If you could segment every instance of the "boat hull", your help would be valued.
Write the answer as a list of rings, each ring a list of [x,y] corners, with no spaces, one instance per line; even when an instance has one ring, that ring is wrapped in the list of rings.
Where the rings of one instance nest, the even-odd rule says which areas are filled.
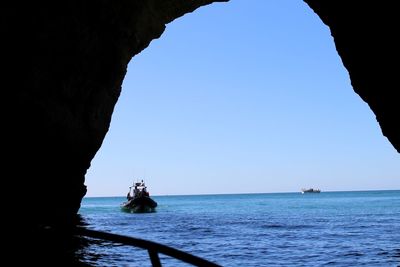
[[[301,192],[302,194],[311,193],[320,193],[321,192],[318,188],[317,190],[313,189],[310,189],[306,190],[302,190]]]
[[[154,200],[149,197],[139,197],[134,199],[133,199],[123,203],[121,206],[121,210],[126,212],[133,213],[144,213],[155,212],[156,210],[157,204]]]

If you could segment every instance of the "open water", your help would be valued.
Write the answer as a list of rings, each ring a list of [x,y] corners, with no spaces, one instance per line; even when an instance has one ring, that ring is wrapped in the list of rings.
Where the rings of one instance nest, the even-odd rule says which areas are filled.
[[[88,228],[145,239],[168,245],[224,266],[400,266],[400,190],[387,191],[325,192],[318,194],[287,193],[172,196],[152,196],[158,202],[157,213],[133,214],[121,212],[119,205],[124,201],[125,197],[84,198],[80,211],[82,217]],[[97,266],[151,266],[147,252],[137,248],[112,244],[105,242],[91,242],[77,253],[85,262]],[[160,257],[164,266],[191,266],[167,257]]]

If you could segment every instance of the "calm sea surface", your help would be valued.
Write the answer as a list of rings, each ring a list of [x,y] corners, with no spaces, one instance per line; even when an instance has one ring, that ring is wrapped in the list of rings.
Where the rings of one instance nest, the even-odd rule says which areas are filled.
[[[195,196],[157,196],[151,197],[158,202],[157,212],[148,214],[132,214],[121,212],[119,205],[124,201],[125,197],[95,198],[85,198],[79,212],[90,229],[105,231],[149,240],[168,245],[225,266],[400,266],[400,190],[390,191],[336,192],[323,192],[319,194],[286,193],[266,194],[199,195]],[[147,252],[136,248],[100,242],[93,242],[77,253],[88,263],[98,266],[151,266]],[[161,257],[163,266],[190,266],[170,258]]]

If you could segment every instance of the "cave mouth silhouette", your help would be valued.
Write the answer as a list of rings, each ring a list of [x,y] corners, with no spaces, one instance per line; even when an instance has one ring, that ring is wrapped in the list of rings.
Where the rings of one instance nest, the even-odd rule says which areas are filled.
[[[2,123],[4,164],[4,181],[5,195],[9,196],[13,203],[5,207],[7,229],[14,233],[10,238],[10,250],[16,252],[30,248],[37,253],[37,259],[46,252],[41,251],[41,245],[49,245],[51,239],[41,239],[39,227],[51,225],[64,226],[74,224],[74,219],[86,190],[84,183],[86,173],[108,130],[115,104],[118,99],[128,63],[132,57],[147,47],[152,40],[161,36],[167,23],[206,4],[214,2],[210,0],[196,0],[190,1],[174,0],[130,1],[119,2],[111,1],[96,2],[71,0],[62,2],[29,2],[22,5],[18,2],[6,2],[3,7],[0,29],[3,39],[1,52],[3,68],[3,102],[1,106],[4,116]],[[330,1],[305,0],[330,29],[338,52],[349,73],[354,90],[372,109],[382,130],[396,149],[400,152],[400,134],[398,122],[399,107],[397,94],[393,88],[398,82],[395,70],[391,61],[398,57],[398,44],[396,40],[397,10],[394,3],[350,3]],[[62,237],[54,236],[59,242]]]

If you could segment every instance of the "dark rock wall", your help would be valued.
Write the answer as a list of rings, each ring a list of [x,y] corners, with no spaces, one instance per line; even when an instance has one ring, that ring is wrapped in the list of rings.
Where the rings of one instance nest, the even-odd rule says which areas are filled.
[[[354,91],[367,103],[375,114],[383,133],[400,153],[400,121],[398,117],[400,113],[400,100],[398,96],[399,76],[398,72],[399,50],[400,44],[398,40],[399,25],[399,12],[395,1],[354,1],[332,0],[304,0],[319,16],[325,24],[329,26],[338,52],[346,68],[349,72]]]
[[[3,186],[8,194],[12,194],[14,215],[9,221],[13,223],[28,218],[28,225],[65,221],[75,214],[86,191],[84,177],[92,159],[101,145],[109,126],[114,106],[118,99],[128,63],[132,57],[148,46],[151,40],[160,36],[168,22],[214,0],[149,0],[145,1],[123,0],[70,0],[65,1],[11,1],[2,4],[0,21],[2,78],[2,118]],[[395,87],[398,83],[395,71],[398,57],[397,27],[393,24],[397,21],[395,4],[391,2],[360,2],[350,5],[348,1],[327,0],[323,1],[305,0],[330,28],[339,54],[349,72],[354,89],[370,106],[375,113],[384,135],[388,137],[396,149],[400,152],[400,139],[398,118],[399,110],[398,99],[395,94]],[[14,212],[21,208],[23,213]]]
[[[6,158],[3,171],[8,174],[6,181],[8,190],[16,207],[24,208],[23,214],[16,212],[16,221],[21,221],[19,217],[29,218],[29,224],[49,224],[69,221],[79,209],[81,199],[85,194],[84,176],[95,154],[100,147],[109,127],[114,106],[120,94],[122,82],[130,59],[148,46],[151,41],[161,35],[165,28],[165,24],[180,16],[201,6],[216,1],[208,0],[148,0],[144,1],[132,0],[69,0],[67,1],[10,1],[2,5],[0,22],[1,46],[1,63],[5,71],[2,76],[2,111],[3,154]]]

